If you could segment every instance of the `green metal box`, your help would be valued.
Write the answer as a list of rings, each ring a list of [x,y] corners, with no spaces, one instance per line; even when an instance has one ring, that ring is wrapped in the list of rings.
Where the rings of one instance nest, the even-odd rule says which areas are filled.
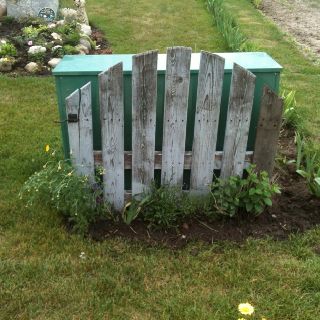
[[[131,141],[132,123],[131,118],[132,112],[131,108],[132,88],[131,84],[132,62],[132,54],[122,54],[118,55],[91,55],[65,56],[63,59],[53,71],[56,81],[57,92],[64,150],[66,159],[69,157],[69,147],[67,125],[66,121],[65,98],[74,91],[91,80],[92,86],[93,128],[94,150],[101,150],[101,141],[99,109],[98,74],[119,62],[123,62],[124,76],[124,101],[125,107],[124,120],[125,126],[124,130],[125,142],[125,148],[127,151],[131,150]],[[253,151],[256,127],[259,114],[259,110],[263,87],[267,85],[278,94],[279,88],[280,74],[282,67],[267,54],[262,52],[254,53],[217,53],[225,59],[225,71],[221,109],[218,133],[217,150],[222,150],[224,137],[229,94],[232,70],[234,62],[249,70],[256,75],[256,84],[252,117],[247,149]],[[186,144],[186,150],[191,150],[192,146],[194,126],[194,117],[196,104],[198,75],[200,60],[200,53],[193,53],[191,63],[191,75],[189,97]],[[158,88],[156,134],[156,150],[161,150],[162,144],[162,132],[164,97],[166,58],[166,54],[159,54],[158,61]]]

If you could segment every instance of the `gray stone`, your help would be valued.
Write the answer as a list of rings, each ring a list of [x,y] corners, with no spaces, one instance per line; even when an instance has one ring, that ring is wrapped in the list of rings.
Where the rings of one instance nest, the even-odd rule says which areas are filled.
[[[92,32],[91,26],[84,24],[79,24],[80,26],[81,33],[87,35],[87,36],[91,36]]]
[[[52,58],[48,63],[49,66],[53,68],[57,66],[60,62],[61,60],[61,58]]]
[[[10,72],[13,68],[13,66],[15,62],[15,60],[11,58],[1,58],[0,61],[0,72]]]
[[[0,17],[3,16],[5,16],[7,11],[6,4],[6,0],[0,0]]]
[[[88,49],[89,50],[91,50],[92,47],[91,46],[90,40],[89,42],[87,39],[83,38],[81,38],[80,41],[80,45],[82,45]]]
[[[79,52],[81,54],[87,54],[89,53],[89,49],[83,45],[81,44],[80,44],[75,47]]]
[[[34,73],[38,71],[39,70],[39,66],[38,64],[34,62],[32,62],[28,63],[25,67],[25,70],[30,73]]]
[[[26,17],[30,16],[37,17],[42,9],[47,8],[51,9],[54,11],[55,15],[57,15],[59,4],[59,0],[7,0],[7,12],[8,16],[12,16],[16,18]]]

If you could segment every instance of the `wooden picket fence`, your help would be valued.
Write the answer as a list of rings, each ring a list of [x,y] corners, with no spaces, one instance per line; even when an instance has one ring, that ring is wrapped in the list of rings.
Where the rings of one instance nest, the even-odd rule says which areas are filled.
[[[102,165],[105,170],[103,178],[105,200],[112,204],[117,211],[123,208],[128,195],[137,196],[148,190],[154,178],[154,169],[161,169],[161,184],[182,186],[184,169],[191,170],[190,190],[201,192],[208,192],[215,168],[221,170],[220,177],[225,179],[233,175],[241,175],[247,163],[253,162],[257,165],[257,169],[272,172],[282,115],[282,100],[268,88],[264,88],[256,137],[254,153],[246,150],[255,88],[255,75],[235,63],[232,74],[227,120],[223,152],[217,152],[216,148],[225,61],[221,56],[202,51],[198,80],[194,135],[192,151],[185,151],[186,130],[190,73],[191,49],[183,47],[172,47],[167,50],[167,64],[165,80],[165,93],[162,152],[155,150],[156,111],[157,93],[157,67],[158,51],[151,51],[133,56],[132,73],[132,151],[124,151],[124,110],[123,65],[119,63],[99,75],[101,133],[102,139],[102,151],[93,151],[91,91],[91,82],[87,84],[66,98],[69,139],[72,161],[79,174],[87,175],[94,182],[95,166]],[[124,169],[132,169],[132,191],[124,190]]]

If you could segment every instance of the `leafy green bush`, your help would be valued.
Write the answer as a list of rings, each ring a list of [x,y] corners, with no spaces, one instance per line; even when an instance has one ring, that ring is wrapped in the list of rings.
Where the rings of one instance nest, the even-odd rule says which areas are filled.
[[[0,57],[13,57],[17,56],[17,51],[14,45],[8,42],[1,44],[0,45]]]
[[[151,227],[166,229],[177,227],[179,222],[183,221],[192,214],[196,214],[198,203],[191,198],[187,193],[176,187],[165,186],[157,187],[152,184],[151,191],[142,196],[142,201],[133,200],[125,209],[123,214],[123,218],[126,223],[129,224],[139,215],[144,221],[148,222]]]
[[[37,38],[41,30],[41,29],[38,28],[31,25],[31,26],[24,27],[22,30],[22,33],[25,38],[31,40]]]
[[[36,52],[38,53],[28,54],[28,56],[30,61],[35,62],[43,63],[45,59],[46,55],[46,53],[44,52]]]
[[[63,48],[63,53],[66,55],[71,55],[78,54],[79,52],[79,50],[78,50],[74,47],[70,45],[64,45]]]
[[[86,233],[90,223],[94,221],[101,216],[107,215],[109,208],[103,203],[101,195],[102,193],[100,186],[90,184],[87,177],[76,175],[73,167],[66,161],[58,161],[53,154],[40,172],[35,172],[25,183],[20,192],[20,198],[25,200],[27,206],[32,206],[36,204],[45,204],[55,209],[70,221],[73,225],[74,230],[80,233]],[[50,147],[47,147],[47,153]]]
[[[211,192],[213,199],[213,205],[215,209],[219,214],[226,215],[230,217],[234,217],[238,213],[239,209],[244,209],[246,212],[258,215],[263,212],[265,206],[272,206],[272,197],[274,194],[281,193],[279,188],[276,184],[271,183],[266,172],[260,172],[258,173],[254,171],[254,165],[245,170],[246,176],[243,180],[240,176],[233,176],[226,180],[223,180],[219,178],[213,183]]]

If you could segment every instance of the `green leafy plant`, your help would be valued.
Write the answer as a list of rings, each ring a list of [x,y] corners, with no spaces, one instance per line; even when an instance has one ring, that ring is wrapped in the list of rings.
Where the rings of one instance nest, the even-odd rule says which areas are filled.
[[[78,54],[79,52],[79,50],[78,50],[74,47],[70,45],[64,45],[63,47],[63,51],[65,55],[71,55]]]
[[[280,193],[280,189],[275,183],[271,183],[266,172],[261,172],[257,173],[254,166],[251,166],[245,170],[246,176],[243,180],[240,176],[233,176],[226,180],[218,178],[212,185],[211,193],[213,198],[213,205],[216,211],[221,214],[233,217],[239,212],[239,209],[244,209],[246,212],[258,215],[263,212],[265,206],[272,206],[272,195]]]
[[[22,30],[22,32],[25,38],[31,40],[37,38],[40,32],[40,28],[39,30],[38,28],[31,25],[31,26],[24,27]]]
[[[241,31],[233,16],[226,10],[223,4],[223,0],[207,0],[207,6],[209,10],[213,13],[216,24],[218,29],[222,34],[231,50],[236,51],[257,51],[258,47],[249,41]]]
[[[30,61],[35,62],[43,63],[45,59],[46,55],[46,53],[44,52],[36,52],[38,53],[28,54],[28,56],[30,60]]]
[[[123,219],[125,223],[129,224],[138,217],[138,215],[152,227],[156,228],[167,229],[177,227],[180,222],[184,220],[193,213],[196,213],[196,202],[192,201],[192,198],[185,192],[178,188],[165,185],[158,187],[153,183],[149,192],[146,193],[141,196],[142,201],[134,200],[127,205],[123,213]]]
[[[56,159],[53,152],[49,159],[40,171],[34,173],[25,183],[20,192],[20,198],[25,200],[27,206],[33,206],[37,204],[42,204],[50,206],[59,212],[73,224],[74,230],[82,234],[86,232],[91,222],[102,216],[106,216],[110,214],[108,206],[102,200],[102,190],[98,184],[91,184],[86,176],[81,176],[76,173],[74,168],[66,161]],[[47,154],[50,148],[47,146]]]
[[[318,154],[317,152],[313,150],[311,146],[309,146],[307,141],[298,133],[296,133],[295,140],[297,147],[296,172],[304,178],[305,178],[309,189],[311,193],[317,197],[320,197],[320,166]]]
[[[284,103],[283,122],[283,126],[291,127],[292,128],[296,128],[300,125],[301,121],[301,118],[297,110],[297,103],[295,97],[296,92],[295,91],[291,91],[287,93],[285,90],[282,94],[282,96]]]
[[[0,57],[13,57],[17,56],[17,51],[14,45],[8,42],[0,44]]]
[[[262,0],[251,0],[251,1],[255,8],[256,7],[258,9],[260,9],[262,5]]]

